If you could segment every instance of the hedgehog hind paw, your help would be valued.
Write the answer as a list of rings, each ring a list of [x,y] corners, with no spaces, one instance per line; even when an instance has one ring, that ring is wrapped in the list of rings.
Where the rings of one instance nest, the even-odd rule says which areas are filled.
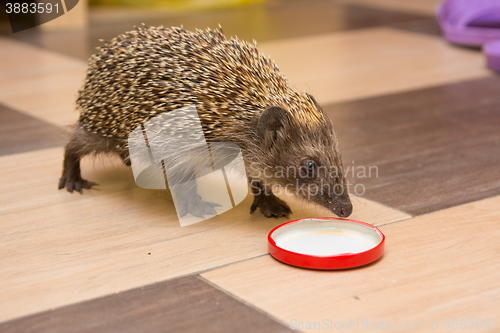
[[[68,192],[73,193],[73,191],[77,191],[83,194],[83,189],[90,189],[94,186],[96,186],[99,184],[80,178],[82,177],[72,177],[62,176],[59,181],[58,188],[59,189],[61,189],[66,188]]]
[[[216,212],[215,207],[223,207],[219,204],[206,201],[202,201],[200,197],[197,195],[192,198],[183,202],[178,209],[179,209],[179,217],[183,217],[189,213],[194,216],[200,218],[205,218],[206,215],[211,215],[215,216],[219,214]]]
[[[215,216],[218,215],[217,210],[216,212],[215,207],[221,207],[221,205],[214,203],[202,201],[200,201],[200,203],[190,211],[190,213],[197,217],[204,218],[205,218],[205,215],[211,215]]]
[[[269,218],[272,217],[285,217],[293,213],[292,212],[288,204],[274,195],[268,195],[262,194],[260,195],[256,195],[249,212],[254,213],[258,207],[263,214],[263,215]]]

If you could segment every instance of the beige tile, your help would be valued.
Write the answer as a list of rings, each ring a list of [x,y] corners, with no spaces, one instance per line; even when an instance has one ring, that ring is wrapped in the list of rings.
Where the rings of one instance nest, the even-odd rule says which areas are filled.
[[[37,75],[25,76],[21,76],[0,80],[0,102],[3,104],[15,109],[60,126],[68,125],[76,122],[78,115],[76,111],[76,100],[78,91],[82,86],[85,79],[86,65],[81,64],[78,68]]]
[[[333,325],[361,321],[375,323],[391,323],[394,330],[399,323],[423,323],[420,330],[415,325],[413,331],[435,331],[428,328],[429,321],[438,322],[439,331],[445,332],[446,319],[496,320],[497,330],[499,323],[498,310],[500,306],[500,263],[498,259],[500,230],[498,226],[500,219],[500,196],[475,202],[381,227],[386,236],[386,252],[380,261],[363,268],[341,271],[315,271],[296,268],[282,264],[268,256],[262,257],[204,273],[203,277],[220,287],[288,324],[295,321],[305,323],[332,319]],[[361,333],[382,330],[361,325],[356,327]],[[323,331],[320,329],[306,329],[304,331]],[[491,325],[486,331],[494,332]]]
[[[249,214],[250,197],[234,209],[219,216],[187,227],[180,227],[176,217],[171,198],[166,191],[144,190],[134,184],[131,171],[115,159],[86,160],[83,166],[83,176],[100,184],[98,188],[82,195],[56,190],[62,164],[62,149],[58,148],[0,157],[0,218],[2,225],[0,236],[0,300],[1,306],[0,321],[100,296],[262,255],[267,253],[267,233],[276,225],[286,222],[286,218],[268,219],[259,213]],[[408,215],[360,198],[354,200],[355,218],[380,224],[408,218]],[[295,218],[330,215],[305,203],[291,202]]]
[[[30,75],[29,77],[21,76],[12,77],[7,80],[0,80],[0,99],[4,100],[9,98],[12,96],[19,96],[23,94],[29,94],[34,92],[43,93],[48,93],[59,90],[67,89],[66,96],[70,90],[73,97],[76,97],[76,93],[84,83],[87,66],[83,63],[76,68],[62,70],[51,73],[46,73],[39,75]]]
[[[355,4],[367,6],[371,7],[376,8],[401,11],[431,15],[434,15],[436,6],[442,0],[341,0],[340,2],[351,4]]]
[[[163,8],[142,8],[134,7],[112,6],[114,7],[106,6],[91,6],[89,9],[89,21],[91,26],[98,26],[104,23],[109,24],[111,23],[116,24],[120,24],[124,22],[134,22],[138,20],[148,20],[165,18],[167,10]]]
[[[374,28],[287,40],[259,44],[259,49],[272,57],[294,86],[312,93],[322,103],[328,103],[362,98],[404,91],[492,75],[484,66],[484,57],[481,52],[451,46],[439,38],[384,28]]]
[[[54,124],[62,126],[74,123],[78,117],[78,113],[74,111],[76,96],[84,81],[87,66],[85,62],[81,61],[25,44],[0,37],[0,103],[22,112],[26,113]]]
[[[83,62],[60,54],[55,53],[7,38],[0,37],[0,80],[22,76],[32,76],[42,74],[52,74],[59,71],[80,68]]]

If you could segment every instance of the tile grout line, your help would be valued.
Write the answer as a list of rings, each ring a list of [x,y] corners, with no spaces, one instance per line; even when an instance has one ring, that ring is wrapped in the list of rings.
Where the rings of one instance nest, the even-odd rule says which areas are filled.
[[[287,328],[288,328],[292,329],[284,322],[280,319],[254,305],[223,288],[214,283],[198,274],[197,278],[215,288],[221,291],[241,303],[273,320],[277,322]],[[302,330],[296,329],[297,332],[303,332]],[[261,257],[263,256],[258,256]]]
[[[440,212],[452,209],[470,204],[481,201],[486,200],[497,197],[500,197],[499,193],[494,195],[482,198],[479,198],[475,200],[466,202],[456,205],[440,209],[430,212],[425,213],[418,215],[415,216],[415,218],[417,217],[421,217]]]
[[[181,275],[175,277],[160,281],[158,282],[162,282],[172,280],[179,278],[195,275],[198,275],[215,270],[221,269],[230,266],[248,261],[262,257],[267,256],[269,256],[269,253],[264,253],[266,254],[263,254],[248,258],[240,260],[217,266],[197,271],[194,272]]]
[[[375,226],[378,228],[389,225],[398,223],[411,220],[415,218],[414,217],[410,217],[412,218],[403,219],[395,221],[384,223],[386,224],[382,224]]]
[[[27,41],[18,39],[8,35],[2,34],[0,34],[0,43],[2,39],[8,40],[7,41],[12,43],[21,45],[22,47],[26,47],[31,48],[38,51],[45,52],[53,56],[58,56],[66,58],[68,60],[75,62],[80,62],[80,64],[88,64],[88,61],[85,61],[75,57],[67,55],[61,52],[52,50],[43,46],[38,45]]]
[[[361,196],[352,195],[353,197],[358,198],[363,198],[363,199],[371,202],[382,206],[398,212],[409,216],[409,218],[414,218],[415,216],[411,214],[401,210],[397,208],[395,208],[383,203]]]
[[[89,302],[114,295],[117,293],[122,293],[141,288],[182,278],[192,276],[200,276],[200,274],[214,270],[219,269],[236,264],[266,256],[270,254],[266,253],[260,255],[244,259],[221,265],[189,273],[179,275],[165,279],[160,280],[149,283],[144,284],[134,287],[105,294],[92,298],[75,302],[62,305],[52,308],[45,309],[17,317],[10,318],[4,321],[0,321],[0,324],[13,320],[17,320],[42,313],[50,311],[56,311],[60,309],[68,306],[72,306]]]
[[[435,9],[429,10],[407,7],[406,8],[402,7],[395,6],[392,4],[382,4],[375,1],[375,3],[371,2],[363,1],[355,1],[341,0],[340,3],[349,5],[353,6],[357,6],[371,9],[403,13],[410,14],[433,17],[435,14]]]
[[[483,198],[482,198],[472,201],[448,207],[418,215],[416,215],[410,218],[390,222],[376,226],[376,227],[380,227],[398,223],[415,219],[415,218],[422,217],[432,214],[449,210],[453,209],[470,204],[481,201],[486,200],[497,197],[500,197],[500,195],[495,195]]]
[[[405,94],[413,92],[418,92],[424,90],[440,88],[444,86],[448,86],[452,85],[465,83],[472,82],[495,77],[500,77],[500,73],[496,73],[495,71],[486,69],[488,70],[488,74],[486,75],[481,74],[463,78],[460,78],[452,81],[436,82],[428,84],[421,86],[406,88],[399,90],[393,90],[372,95],[363,95],[356,97],[348,97],[344,99],[340,99],[320,104],[324,107],[329,107],[337,105],[345,104],[349,103],[367,101],[373,99],[388,97],[394,95]]]

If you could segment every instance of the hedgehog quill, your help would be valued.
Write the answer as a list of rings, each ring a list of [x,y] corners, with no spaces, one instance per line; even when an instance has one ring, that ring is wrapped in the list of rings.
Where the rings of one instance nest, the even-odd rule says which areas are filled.
[[[255,43],[248,43],[235,38],[227,39],[221,29],[191,32],[177,27],[150,27],[144,26],[123,34],[106,43],[90,60],[85,82],[76,101],[80,115],[71,139],[65,148],[62,177],[59,182],[59,189],[65,188],[70,192],[89,189],[97,184],[81,178],[80,161],[84,155],[107,153],[117,154],[130,166],[127,138],[133,130],[155,116],[190,105],[196,106],[204,134],[208,142],[230,142],[240,146],[247,169],[254,171],[248,176],[254,199],[251,209],[252,214],[257,208],[267,217],[286,216],[292,212],[286,203],[273,194],[271,188],[275,185],[295,189],[298,196],[327,208],[338,216],[345,217],[351,215],[352,207],[342,167],[341,155],[332,122],[311,95],[294,90],[273,61],[258,51]],[[197,195],[192,195],[189,213],[199,216],[215,213],[213,204],[204,201]],[[283,174],[278,177],[276,172],[263,172],[281,169],[305,171]],[[310,192],[311,184],[321,191]],[[185,170],[187,175],[194,172],[194,168]],[[341,172],[318,172],[333,169]]]

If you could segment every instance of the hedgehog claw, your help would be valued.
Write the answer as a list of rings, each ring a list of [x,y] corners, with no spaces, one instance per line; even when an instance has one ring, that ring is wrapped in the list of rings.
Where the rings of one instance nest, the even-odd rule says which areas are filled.
[[[83,194],[83,189],[89,189],[93,186],[97,186],[99,184],[92,182],[88,181],[79,177],[74,178],[76,179],[72,179],[69,177],[65,176],[61,177],[58,185],[58,189],[61,189],[66,188],[68,192],[73,193],[75,190]]]
[[[260,194],[254,197],[254,201],[250,209],[250,213],[254,213],[258,206],[261,212],[267,217],[278,217],[287,216],[293,213],[287,203],[277,197],[273,194],[270,195]]]
[[[202,201],[200,195],[196,195],[186,200],[181,200],[181,204],[177,207],[180,217],[183,217],[189,213],[196,217],[204,219],[206,215],[211,215],[215,216],[219,214],[217,212],[214,207],[223,207],[219,204],[205,201]]]

